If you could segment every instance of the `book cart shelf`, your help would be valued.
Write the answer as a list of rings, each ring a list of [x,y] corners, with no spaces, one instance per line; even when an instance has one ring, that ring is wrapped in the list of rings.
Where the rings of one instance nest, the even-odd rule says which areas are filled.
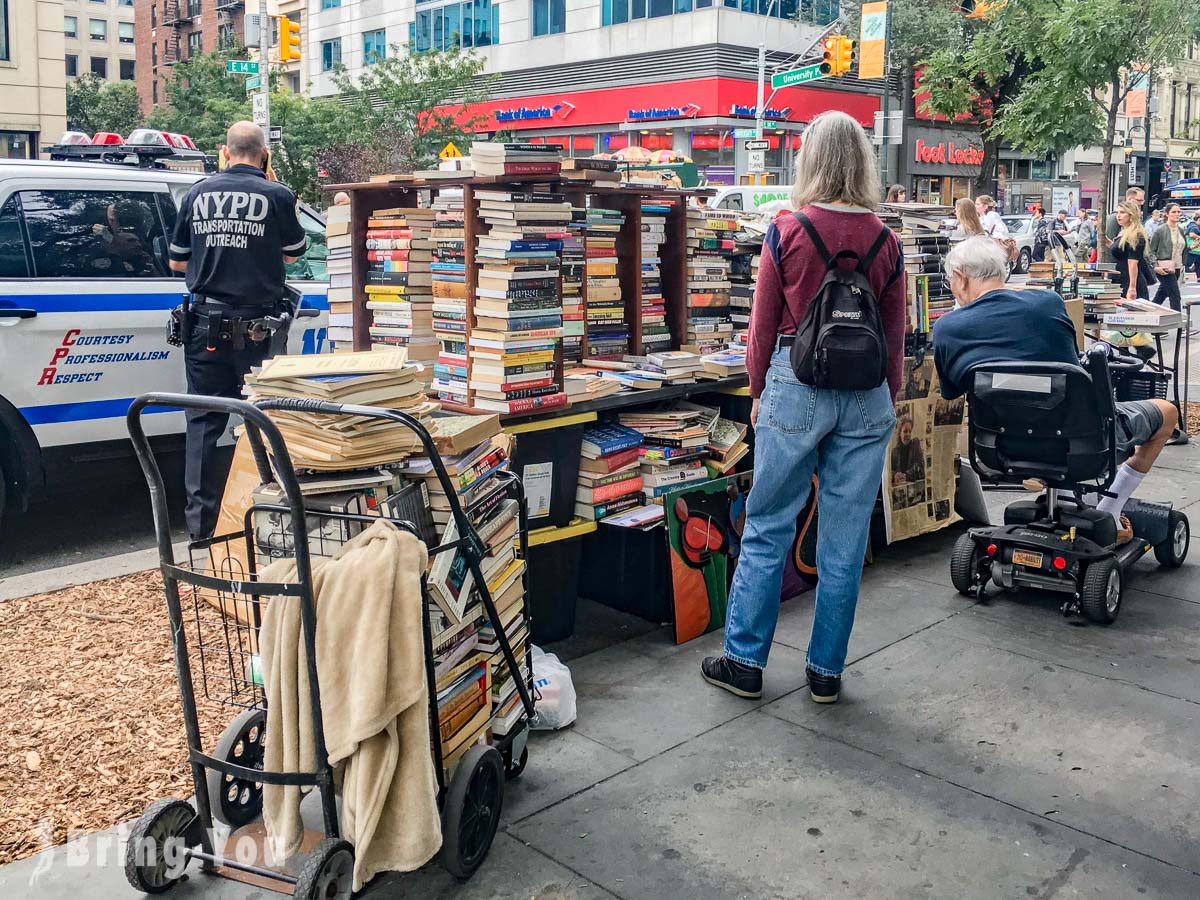
[[[617,271],[629,334],[627,352],[640,355],[643,337],[641,315],[642,285],[641,239],[643,203],[667,205],[665,239],[660,252],[660,279],[670,337],[669,349],[676,350],[685,342],[687,330],[687,211],[689,197],[714,193],[709,189],[678,189],[651,187],[617,187],[530,175],[524,176],[418,179],[326,186],[325,192],[346,191],[351,198],[352,274],[354,350],[371,348],[371,316],[366,307],[366,237],[368,220],[374,210],[386,208],[416,208],[422,191],[434,195],[445,189],[463,190],[464,243],[468,358],[468,382],[471,368],[470,335],[477,325],[475,302],[480,266],[476,257],[477,240],[488,228],[481,218],[475,190],[540,190],[563,194],[572,207],[594,206],[621,211],[625,220],[617,236]],[[582,354],[587,359],[587,277],[585,271],[580,297],[585,319]],[[563,375],[562,339],[557,342],[555,373],[560,386]],[[472,408],[474,389],[470,389],[466,408]],[[447,408],[459,408],[457,404],[447,403]]]

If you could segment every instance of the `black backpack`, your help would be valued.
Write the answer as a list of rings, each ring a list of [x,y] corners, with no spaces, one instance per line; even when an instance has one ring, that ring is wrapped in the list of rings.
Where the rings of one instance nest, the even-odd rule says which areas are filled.
[[[859,390],[873,389],[886,381],[888,372],[888,351],[877,299],[866,274],[891,233],[885,226],[867,253],[854,268],[842,268],[838,262],[845,258],[860,259],[854,251],[843,251],[831,256],[810,220],[801,212],[794,212],[795,216],[804,228],[828,271],[799,324],[790,354],[792,368],[799,382],[821,388]]]

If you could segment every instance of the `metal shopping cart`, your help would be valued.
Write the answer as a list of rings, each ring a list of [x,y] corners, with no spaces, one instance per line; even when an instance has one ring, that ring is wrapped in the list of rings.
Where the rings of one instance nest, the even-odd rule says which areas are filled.
[[[346,540],[381,517],[355,512],[307,511],[285,442],[266,411],[273,410],[379,418],[400,422],[417,433],[447,498],[458,539],[429,549],[429,556],[458,552],[468,566],[524,710],[524,720],[498,740],[473,746],[457,760],[448,779],[444,770],[429,604],[422,602],[431,738],[443,832],[440,863],[458,878],[470,877],[486,857],[498,825],[506,779],[518,776],[527,762],[528,721],[534,714],[531,653],[521,668],[480,567],[487,548],[471,525],[427,430],[414,418],[400,411],[308,400],[272,399],[253,404],[232,399],[153,393],[135,399],[126,418],[133,445],[149,485],[195,797],[194,805],[179,799],[160,800],[150,806],[131,829],[124,870],[131,886],[148,893],[163,893],[180,880],[191,860],[200,860],[204,872],[255,876],[293,887],[297,900],[350,898],[355,849],[340,834],[334,783],[323,731],[316,656],[312,557],[332,556]],[[187,563],[175,562],[163,480],[143,429],[142,414],[149,407],[212,411],[241,416],[262,483],[279,483],[281,503],[254,503],[245,515],[244,530],[189,544]],[[318,767],[315,773],[263,771],[266,730],[265,698],[256,650],[263,600],[300,603]],[[307,854],[298,870],[285,871],[239,860],[218,849],[214,818],[232,830],[249,826],[261,816],[263,784],[317,787],[325,837]],[[205,699],[242,710],[224,730],[212,753],[204,751],[198,715],[192,653],[199,655],[199,684]],[[420,538],[429,533],[428,508],[410,495],[384,507],[390,521]],[[519,554],[527,559],[527,519],[521,481],[510,472],[499,472],[501,489],[518,502]],[[285,556],[296,559],[296,583],[264,583],[257,573],[262,562]]]

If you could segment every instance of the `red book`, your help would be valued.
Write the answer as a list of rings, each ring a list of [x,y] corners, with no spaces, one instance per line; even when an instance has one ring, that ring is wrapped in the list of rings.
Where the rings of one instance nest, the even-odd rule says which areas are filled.
[[[502,167],[504,175],[529,175],[556,174],[561,171],[561,164],[556,161],[543,161],[539,162],[505,162]]]
[[[578,487],[576,498],[581,502],[591,504],[601,503],[612,499],[641,491],[643,486],[643,478],[639,475],[623,480],[596,488]]]
[[[412,237],[412,233],[411,229],[368,229],[366,236],[367,239],[387,239],[391,240],[400,239],[407,239]]]
[[[586,249],[586,257],[612,257],[617,255],[616,248],[601,247],[600,248],[592,247]]]
[[[639,447],[633,447],[625,450],[618,451],[609,456],[596,459],[581,459],[580,466],[581,471],[605,474],[610,473],[639,459]]]
[[[555,378],[547,378],[521,382],[507,383],[500,385],[490,385],[488,390],[499,391],[505,393],[515,393],[523,390],[546,387],[555,384]]]
[[[492,400],[484,398],[475,398],[472,402],[475,407],[508,414],[515,414],[567,405],[568,397],[565,392],[560,392],[543,396],[505,401]]]
[[[370,250],[367,254],[367,259],[372,262],[381,261],[394,261],[407,262],[409,251],[405,250]],[[397,271],[394,267],[391,271]]]

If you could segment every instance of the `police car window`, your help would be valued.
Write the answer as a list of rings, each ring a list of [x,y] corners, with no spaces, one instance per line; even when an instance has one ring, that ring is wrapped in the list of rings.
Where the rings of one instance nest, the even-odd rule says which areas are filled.
[[[299,220],[306,234],[307,244],[305,252],[293,263],[285,266],[285,274],[288,279],[323,281],[328,280],[326,265],[327,249],[324,225],[314,216],[301,206],[297,211]]]
[[[0,278],[26,278],[29,274],[24,242],[20,225],[17,198],[12,196],[0,210]]]
[[[72,190],[34,190],[19,192],[31,251],[35,277],[94,278],[169,278],[165,252],[166,238],[154,192]]]

